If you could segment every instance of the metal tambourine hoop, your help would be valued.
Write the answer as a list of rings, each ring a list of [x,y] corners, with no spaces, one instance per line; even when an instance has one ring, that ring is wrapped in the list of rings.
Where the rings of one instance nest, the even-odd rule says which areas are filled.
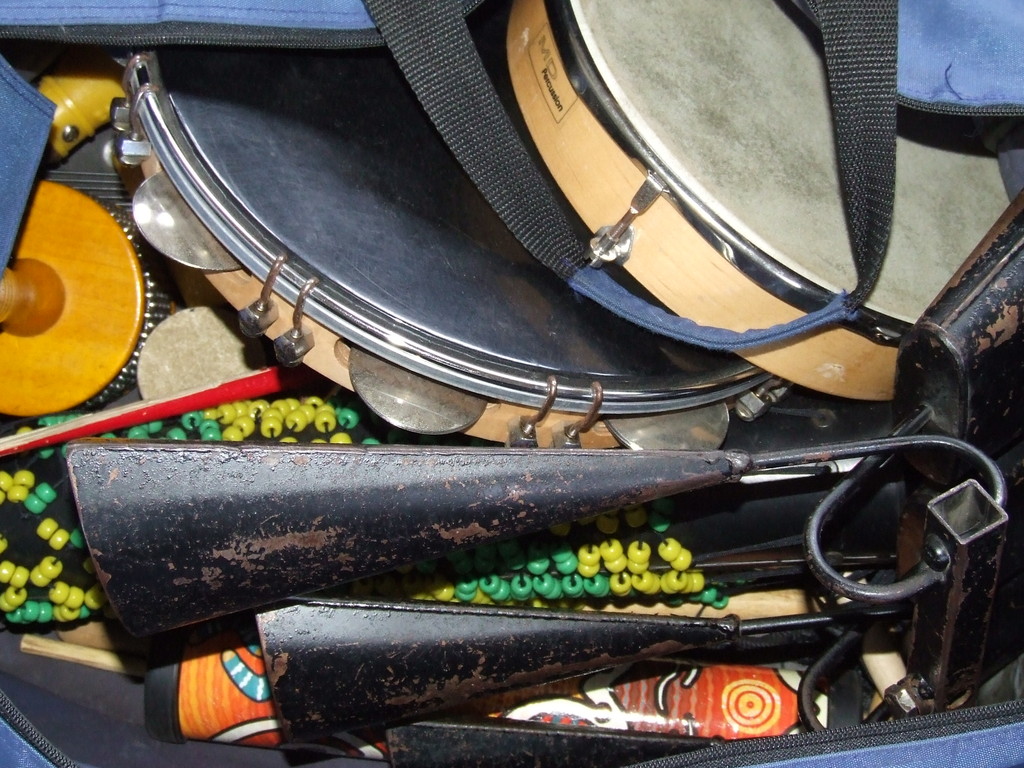
[[[946,561],[941,552],[930,553],[903,578],[890,585],[863,584],[844,577],[829,564],[820,542],[822,528],[860,489],[864,480],[870,476],[895,453],[926,448],[935,448],[951,451],[974,466],[987,483],[990,496],[997,506],[1004,506],[1007,496],[1007,483],[995,461],[965,441],[945,436],[911,434],[821,447],[815,453],[833,460],[866,457],[820,503],[806,525],[804,535],[805,554],[809,567],[819,581],[833,592],[853,600],[874,603],[894,602],[911,598],[929,586],[943,579]],[[807,452],[785,452],[752,457],[755,469],[775,468],[808,461]]]

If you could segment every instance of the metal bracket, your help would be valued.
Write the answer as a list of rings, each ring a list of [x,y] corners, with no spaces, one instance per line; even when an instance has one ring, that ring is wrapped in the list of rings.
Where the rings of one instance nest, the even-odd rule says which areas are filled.
[[[626,213],[613,225],[601,227],[589,244],[590,262],[591,267],[600,267],[608,263],[623,264],[629,258],[633,245],[635,234],[632,224],[635,219],[649,208],[667,190],[665,185],[653,172],[648,171],[645,180],[632,199]]]

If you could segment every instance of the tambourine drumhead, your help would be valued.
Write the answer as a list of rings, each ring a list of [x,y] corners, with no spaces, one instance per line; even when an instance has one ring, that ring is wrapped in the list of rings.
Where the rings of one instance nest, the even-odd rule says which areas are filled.
[[[606,86],[643,141],[670,167],[679,184],[691,190],[722,222],[780,263],[833,292],[854,287],[856,280],[841,200],[824,62],[810,36],[774,0],[660,0],[639,6],[608,0],[571,0],[580,31]],[[943,137],[952,147],[906,130],[905,120],[898,139],[895,208],[890,245],[880,279],[867,305],[912,324],[950,278],[1006,206],[1007,200],[994,155],[980,153],[979,142],[960,136]]]
[[[538,150],[577,212],[593,229],[615,222],[644,178],[635,159],[665,175],[677,207],[660,200],[634,224],[638,234],[627,269],[669,308],[702,324],[744,330],[788,321],[832,291],[852,288],[856,281],[839,189],[827,87],[813,36],[773,0],[650,0],[641,4],[589,0],[550,5],[550,21],[542,0],[516,0],[508,36],[510,67],[517,97]],[[907,131],[899,140],[895,216],[890,248],[880,282],[867,303],[874,315],[912,323],[942,288],[1007,205],[995,160],[974,147],[950,147]],[[896,351],[845,329],[834,329],[743,355],[772,372],[818,390],[845,396],[884,400],[891,396]],[[945,136],[940,141],[968,144],[961,136]]]
[[[342,338],[409,369],[476,394],[533,407],[543,401],[549,374],[559,379],[558,409],[581,412],[589,407],[593,380],[604,385],[604,413],[650,413],[712,402],[747,386],[759,372],[735,356],[709,354],[649,335],[583,301],[516,244],[440,143],[385,53],[323,54],[197,50],[161,52],[150,76],[158,78],[158,95],[145,100],[141,116],[165,171],[202,221],[256,278],[264,280],[276,255],[287,252],[289,260],[273,287],[290,303],[309,276],[320,281],[303,306],[304,316]]]

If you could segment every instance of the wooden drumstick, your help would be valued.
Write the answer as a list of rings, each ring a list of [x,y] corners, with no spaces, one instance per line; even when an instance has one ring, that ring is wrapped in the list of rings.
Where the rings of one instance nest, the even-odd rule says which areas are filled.
[[[9,267],[0,284],[0,356],[8,372],[0,392],[0,412],[16,416],[32,416],[72,408],[97,394],[118,375],[133,354],[143,325],[146,297],[143,270],[131,241],[115,218],[95,200],[64,185],[43,181],[36,187]]]

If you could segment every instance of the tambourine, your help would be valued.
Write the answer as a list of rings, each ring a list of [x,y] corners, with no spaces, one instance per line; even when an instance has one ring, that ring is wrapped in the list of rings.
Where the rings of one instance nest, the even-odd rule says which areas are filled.
[[[841,197],[823,61],[806,20],[769,0],[706,3],[699,0],[651,2],[640,7],[603,0],[571,0],[565,3],[516,0],[506,37],[513,87],[531,137],[558,186],[593,233],[630,219],[629,240],[617,244],[625,269],[670,310],[697,323],[740,331],[786,322],[824,305],[831,294],[856,282]],[[954,125],[908,111],[900,116],[894,221],[886,261],[878,283],[855,325],[838,327],[741,353],[747,360],[783,378],[821,392],[854,398],[885,400],[892,398],[897,341],[943,287],[1008,204],[995,158],[981,148],[971,123]]]
[[[516,244],[440,142],[385,52],[309,52],[174,49],[135,58],[129,66],[120,145],[122,159],[160,167],[163,176],[152,173],[136,195],[135,216],[150,242],[175,241],[161,250],[211,269],[210,280],[241,313],[245,330],[272,338],[282,361],[307,364],[355,391],[397,425],[422,433],[465,432],[496,441],[616,445],[606,420],[709,408],[724,412],[726,398],[757,386],[767,375],[738,357],[702,351],[649,334],[581,299]],[[184,238],[159,230],[165,218],[191,228]]]

